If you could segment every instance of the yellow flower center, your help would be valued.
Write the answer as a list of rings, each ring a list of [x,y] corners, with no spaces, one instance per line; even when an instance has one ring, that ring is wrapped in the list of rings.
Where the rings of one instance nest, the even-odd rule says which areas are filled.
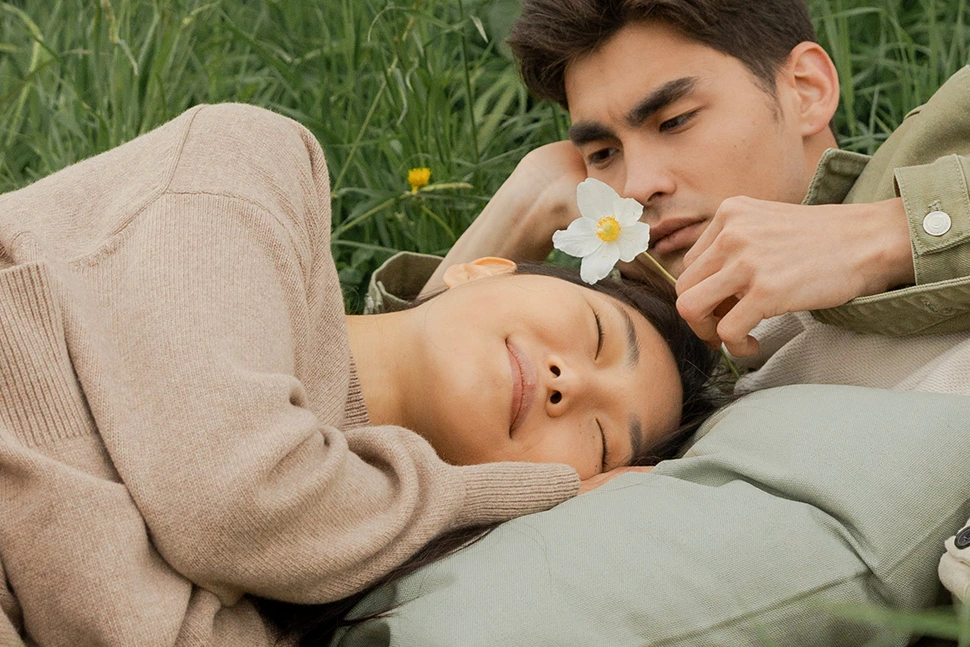
[[[415,192],[429,183],[431,172],[430,168],[424,167],[420,168],[413,168],[408,171],[408,181],[413,192]]]
[[[604,242],[613,242],[621,235],[621,226],[614,216],[607,216],[599,220],[596,232],[597,236]]]

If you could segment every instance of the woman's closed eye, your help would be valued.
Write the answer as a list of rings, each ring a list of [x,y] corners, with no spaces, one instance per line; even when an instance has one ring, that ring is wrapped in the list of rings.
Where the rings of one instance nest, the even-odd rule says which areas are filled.
[[[594,360],[598,360],[598,358],[602,349],[605,337],[601,319],[597,311],[593,308],[593,312],[596,325],[597,337],[597,344],[596,351],[594,355]]]
[[[603,426],[597,418],[596,423],[599,429],[601,437],[602,452],[601,453],[601,468],[602,472],[608,471],[609,457],[607,438]]]

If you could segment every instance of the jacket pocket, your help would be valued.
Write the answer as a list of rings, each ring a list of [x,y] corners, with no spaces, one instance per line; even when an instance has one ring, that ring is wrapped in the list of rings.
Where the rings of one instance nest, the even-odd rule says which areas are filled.
[[[29,263],[0,270],[0,425],[11,432],[26,445],[32,447],[95,432],[95,427],[73,368],[66,343],[61,313],[49,266],[41,263]]]

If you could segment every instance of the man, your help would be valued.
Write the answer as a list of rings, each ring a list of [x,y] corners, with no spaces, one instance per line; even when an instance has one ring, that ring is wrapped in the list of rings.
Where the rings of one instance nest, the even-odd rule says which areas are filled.
[[[970,68],[957,73],[924,107],[913,111],[873,158],[838,150],[830,125],[839,101],[839,80],[831,59],[817,43],[807,11],[801,0],[526,0],[510,39],[526,83],[535,94],[564,105],[572,120],[570,139],[531,151],[431,276],[424,290],[435,289],[446,266],[486,255],[540,261],[551,249],[551,234],[576,218],[575,186],[587,176],[603,180],[623,196],[638,199],[652,228],[651,254],[678,278],[679,310],[699,336],[714,345],[723,343],[752,370],[736,385],[739,393],[793,383],[838,383],[891,389],[970,393],[970,196],[966,184],[970,165]],[[941,573],[953,592],[967,595],[970,549],[950,540]],[[631,276],[650,269],[636,262],[620,269]]]

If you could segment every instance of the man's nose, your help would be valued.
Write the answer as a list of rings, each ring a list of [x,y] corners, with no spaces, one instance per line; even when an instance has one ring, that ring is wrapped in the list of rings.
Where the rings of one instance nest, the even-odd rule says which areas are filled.
[[[671,196],[677,188],[673,176],[664,160],[654,153],[635,150],[625,152],[625,176],[621,193],[622,197],[633,198],[644,206],[644,219],[648,222],[657,221],[661,216],[660,209],[665,197]]]

